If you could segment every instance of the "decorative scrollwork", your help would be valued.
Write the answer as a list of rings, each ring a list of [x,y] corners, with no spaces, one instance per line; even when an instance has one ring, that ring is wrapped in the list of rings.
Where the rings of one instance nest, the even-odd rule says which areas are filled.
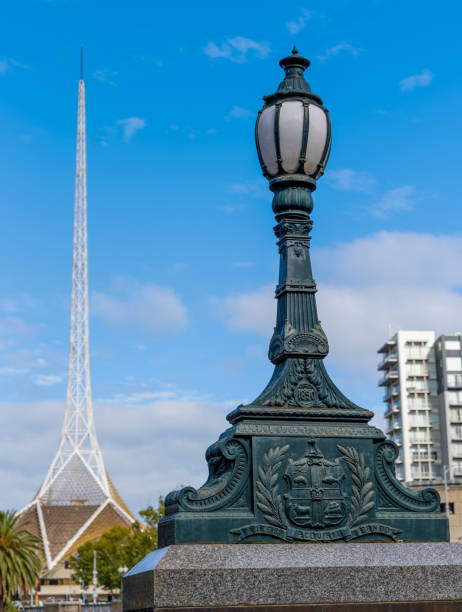
[[[249,446],[247,442],[241,438],[225,437],[208,448],[206,453],[209,469],[209,477],[205,484],[198,490],[191,487],[185,487],[178,491],[174,491],[168,494],[165,501],[166,515],[172,514],[177,511],[210,512],[231,505],[241,494],[249,476],[250,468]]]
[[[351,473],[352,481],[352,488],[351,507],[348,524],[351,528],[367,519],[367,513],[375,506],[373,484],[370,478],[370,469],[365,463],[364,455],[359,453],[354,447],[345,448],[340,445],[337,445],[338,450],[342,453],[344,459]]]
[[[279,493],[279,486],[278,482],[279,476],[278,471],[285,456],[289,448],[288,444],[281,447],[270,448],[268,452],[263,455],[262,465],[258,467],[258,471],[259,477],[256,483],[257,491],[256,490],[257,505],[263,513],[266,520],[273,525],[280,527],[284,526],[282,518],[282,499]]]
[[[396,478],[394,470],[394,462],[398,456],[399,450],[395,443],[387,439],[377,448],[375,461],[376,467],[377,481],[385,497],[391,500],[394,506],[400,507],[404,509],[416,512],[434,512],[439,511],[440,505],[440,497],[437,491],[431,488],[426,488],[418,492],[414,492],[402,485]]]
[[[317,359],[304,359],[290,358],[281,363],[277,364],[272,377],[267,387],[262,393],[251,405],[276,406],[303,406],[296,391],[301,383],[307,383],[315,388],[317,397],[316,406],[320,408],[352,409],[365,414],[373,414],[358,407],[341,393],[330,379],[321,360]]]

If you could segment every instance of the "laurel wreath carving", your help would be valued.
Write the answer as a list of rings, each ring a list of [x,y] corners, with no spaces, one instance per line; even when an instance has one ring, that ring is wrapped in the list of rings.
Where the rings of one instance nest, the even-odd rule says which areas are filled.
[[[347,448],[337,445],[338,450],[342,453],[344,459],[347,465],[350,470],[353,483],[352,489],[351,508],[348,524],[352,527],[362,522],[367,518],[367,513],[375,506],[373,484],[370,478],[370,468],[365,465],[364,455],[352,447]]]
[[[285,527],[281,515],[282,498],[279,492],[279,487],[278,480],[279,476],[278,471],[282,463],[289,448],[288,444],[281,447],[270,448],[268,452],[263,455],[262,465],[258,467],[258,471],[259,477],[256,483],[257,491],[256,490],[257,505],[263,513],[266,520],[273,525],[280,527]]]

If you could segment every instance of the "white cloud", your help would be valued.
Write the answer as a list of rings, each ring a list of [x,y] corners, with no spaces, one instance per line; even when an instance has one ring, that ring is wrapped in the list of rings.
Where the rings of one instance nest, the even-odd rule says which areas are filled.
[[[411,91],[418,87],[424,87],[428,86],[433,81],[434,75],[431,71],[427,69],[423,69],[421,72],[402,79],[399,84],[401,91]]]
[[[207,479],[207,464],[204,457],[205,450],[228,427],[224,416],[239,404],[238,400],[217,402],[208,397],[193,395],[179,391],[170,393],[154,389],[147,392],[105,399],[93,399],[97,433],[107,469],[119,492],[134,512],[151,503],[156,503],[159,495],[167,493],[182,484],[200,487]],[[0,403],[2,426],[0,430],[0,507],[19,509],[31,500],[44,478],[58,446],[65,408],[64,402],[49,400],[24,403]],[[22,449],[18,453],[18,443]]]
[[[213,59],[222,58],[238,63],[243,63],[248,61],[248,55],[252,55],[255,57],[262,59],[266,58],[270,52],[270,48],[268,44],[264,42],[260,43],[248,38],[238,36],[234,38],[229,38],[219,46],[211,40],[204,49],[204,53]]]
[[[358,56],[364,49],[355,47],[348,43],[343,41],[339,43],[333,47],[326,49],[324,55],[317,56],[320,61],[323,61],[336,56],[341,52],[345,52],[349,53],[354,56]]]
[[[414,188],[410,185],[407,185],[386,191],[378,201],[369,207],[369,211],[372,215],[383,218],[398,212],[410,212],[413,208],[416,197]]]
[[[129,117],[131,118],[122,119],[117,121],[117,124],[122,126],[123,130],[123,135],[124,141],[128,143],[132,138],[136,132],[145,128],[146,127],[146,123],[145,119],[137,117]]]
[[[231,330],[242,332],[255,332],[268,339],[271,334],[274,323],[276,303],[274,296],[274,285],[265,285],[253,291],[244,293],[234,293],[223,298],[213,297],[212,302],[219,317],[223,319]]]
[[[37,374],[33,379],[36,385],[45,387],[49,387],[58,384],[62,381],[62,377],[58,375],[52,374]]]
[[[326,174],[326,179],[333,188],[342,191],[347,191],[365,193],[371,193],[374,189],[376,182],[375,178],[366,172],[360,172],[350,169],[341,169],[339,170],[329,170]]]
[[[10,367],[6,366],[8,367],[0,367],[0,375],[11,376],[18,376],[23,375],[28,373],[30,371],[26,368],[16,367]]]
[[[253,113],[247,109],[244,108],[239,106],[233,106],[228,114],[224,119],[229,120],[235,118],[241,118],[245,119],[250,117]]]
[[[311,11],[302,8],[300,16],[296,20],[287,22],[286,26],[290,34],[296,34],[302,29],[306,26],[307,22],[311,16]]]
[[[327,248],[313,250],[313,267],[319,290],[317,294],[318,311],[331,345],[330,361],[339,370],[352,372],[375,387],[378,376],[376,371],[377,349],[388,335],[389,324],[394,329],[435,329],[437,333],[452,332],[461,326],[462,299],[460,270],[462,266],[462,236],[391,232],[380,232],[370,236]],[[215,300],[216,311],[232,331],[253,332],[269,340],[275,321],[274,285],[267,285],[250,292],[233,294]]]
[[[180,299],[172,289],[158,286],[153,284],[141,284],[128,281],[122,283],[114,293],[93,292],[91,311],[92,315],[99,316],[118,329],[127,329],[136,330],[152,334],[173,333],[183,329],[187,323],[187,311]]]
[[[92,75],[94,79],[110,85],[115,87],[116,83],[113,78],[118,74],[118,72],[106,69],[101,69],[103,70],[98,70],[94,71]]]

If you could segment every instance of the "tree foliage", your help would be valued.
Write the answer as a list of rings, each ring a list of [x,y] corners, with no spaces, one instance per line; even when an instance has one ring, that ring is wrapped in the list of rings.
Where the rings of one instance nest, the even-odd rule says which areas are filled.
[[[93,555],[96,550],[96,564],[98,584],[111,592],[119,590],[121,585],[121,575],[119,568],[125,567],[130,569],[152,550],[156,549],[158,542],[157,532],[159,519],[164,515],[164,501],[160,497],[158,508],[149,506],[139,513],[146,522],[145,526],[136,520],[130,527],[117,526],[104,533],[98,540],[87,542],[77,549],[77,554],[70,559],[70,566],[73,571],[72,577],[76,582],[81,581],[87,588],[93,581]]]
[[[26,591],[35,586],[39,579],[41,565],[38,554],[41,549],[41,540],[27,531],[23,526],[18,523],[18,517],[15,511],[0,511],[0,612],[3,612],[6,602],[19,590]]]

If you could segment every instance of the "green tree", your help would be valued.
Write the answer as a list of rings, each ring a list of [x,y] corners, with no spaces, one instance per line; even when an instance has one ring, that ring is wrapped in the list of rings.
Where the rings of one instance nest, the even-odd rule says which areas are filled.
[[[86,543],[79,547],[77,554],[70,559],[70,566],[73,570],[72,578],[76,581],[82,581],[86,587],[92,583],[93,569],[93,551],[96,551],[96,563],[98,584],[112,592],[120,589],[121,583],[120,567],[131,568],[147,554],[157,547],[158,540],[157,535],[158,523],[164,512],[164,502],[160,497],[158,509],[149,506],[139,513],[147,523],[145,525],[136,521],[129,527],[115,527],[102,534],[98,540]]]
[[[39,579],[41,564],[38,554],[41,549],[41,543],[39,538],[31,534],[18,523],[18,517],[15,511],[0,511],[0,612],[4,612],[6,601],[20,589],[24,592],[36,585]]]

